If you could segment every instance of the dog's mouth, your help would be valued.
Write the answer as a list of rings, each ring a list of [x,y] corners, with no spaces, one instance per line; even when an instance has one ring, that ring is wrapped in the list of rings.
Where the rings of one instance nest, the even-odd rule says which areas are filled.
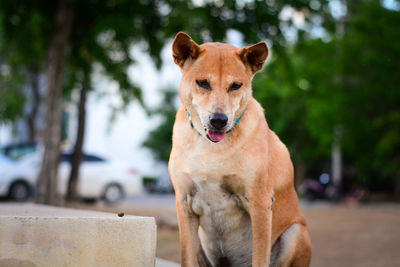
[[[207,138],[211,141],[215,143],[222,141],[224,138],[226,133],[223,131],[208,130],[207,133]]]

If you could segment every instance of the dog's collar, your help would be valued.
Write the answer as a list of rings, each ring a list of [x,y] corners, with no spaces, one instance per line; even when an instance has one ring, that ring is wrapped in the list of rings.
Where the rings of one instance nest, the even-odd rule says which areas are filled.
[[[191,128],[195,130],[196,131],[198,135],[202,136],[202,134],[195,128],[193,123],[191,117],[190,113],[189,113],[186,108],[185,110],[187,114],[188,118],[189,119]],[[225,133],[227,133],[231,132],[233,129],[238,123],[242,117],[245,111],[243,111],[235,121],[233,126]]]
[[[244,113],[244,110],[235,121],[233,126],[225,133],[227,133],[231,132],[233,129],[238,123],[242,117]]]
[[[195,130],[196,131],[198,135],[202,136],[202,135],[198,130],[194,128],[194,125],[192,121],[190,113],[186,110],[188,109],[185,109],[186,113],[187,113],[188,119],[189,119],[191,128]]]

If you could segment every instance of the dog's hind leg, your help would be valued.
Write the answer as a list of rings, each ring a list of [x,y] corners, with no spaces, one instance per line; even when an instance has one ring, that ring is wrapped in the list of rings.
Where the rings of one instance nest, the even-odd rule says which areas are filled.
[[[307,228],[302,225],[298,224],[293,224],[283,232],[279,238],[275,243],[272,248],[271,253],[271,262],[270,267],[306,267],[310,265],[311,259],[311,241],[309,232]]]

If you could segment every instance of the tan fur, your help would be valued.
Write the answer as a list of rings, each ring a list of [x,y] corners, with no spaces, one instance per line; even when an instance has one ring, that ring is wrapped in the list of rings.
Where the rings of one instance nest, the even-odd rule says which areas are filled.
[[[311,241],[305,219],[300,209],[293,183],[293,168],[288,150],[275,134],[269,128],[262,108],[252,96],[251,82],[254,74],[262,68],[268,54],[267,46],[263,43],[240,49],[230,45],[217,43],[208,43],[198,46],[187,34],[179,33],[175,39],[173,46],[174,61],[180,66],[183,74],[180,90],[182,105],[178,111],[173,131],[173,147],[170,158],[169,171],[175,188],[180,236],[182,259],[182,266],[309,266],[311,257]],[[228,118],[227,129],[231,129],[235,121],[244,110],[243,116],[237,125],[218,143],[213,143],[206,138],[206,129],[210,115],[216,112],[225,113]],[[206,90],[196,85],[196,80],[208,80],[212,90]],[[233,82],[240,82],[243,87],[234,91],[227,91]],[[190,113],[194,126],[192,130],[186,110]]]

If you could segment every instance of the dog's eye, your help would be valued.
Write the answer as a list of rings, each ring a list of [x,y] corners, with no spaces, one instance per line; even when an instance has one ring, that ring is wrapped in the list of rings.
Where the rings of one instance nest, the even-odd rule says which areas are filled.
[[[234,83],[230,86],[229,91],[239,90],[237,89],[241,88],[242,84],[240,83],[235,83],[237,82]]]
[[[211,90],[211,88],[209,82],[206,80],[196,80],[197,85],[207,90]]]

